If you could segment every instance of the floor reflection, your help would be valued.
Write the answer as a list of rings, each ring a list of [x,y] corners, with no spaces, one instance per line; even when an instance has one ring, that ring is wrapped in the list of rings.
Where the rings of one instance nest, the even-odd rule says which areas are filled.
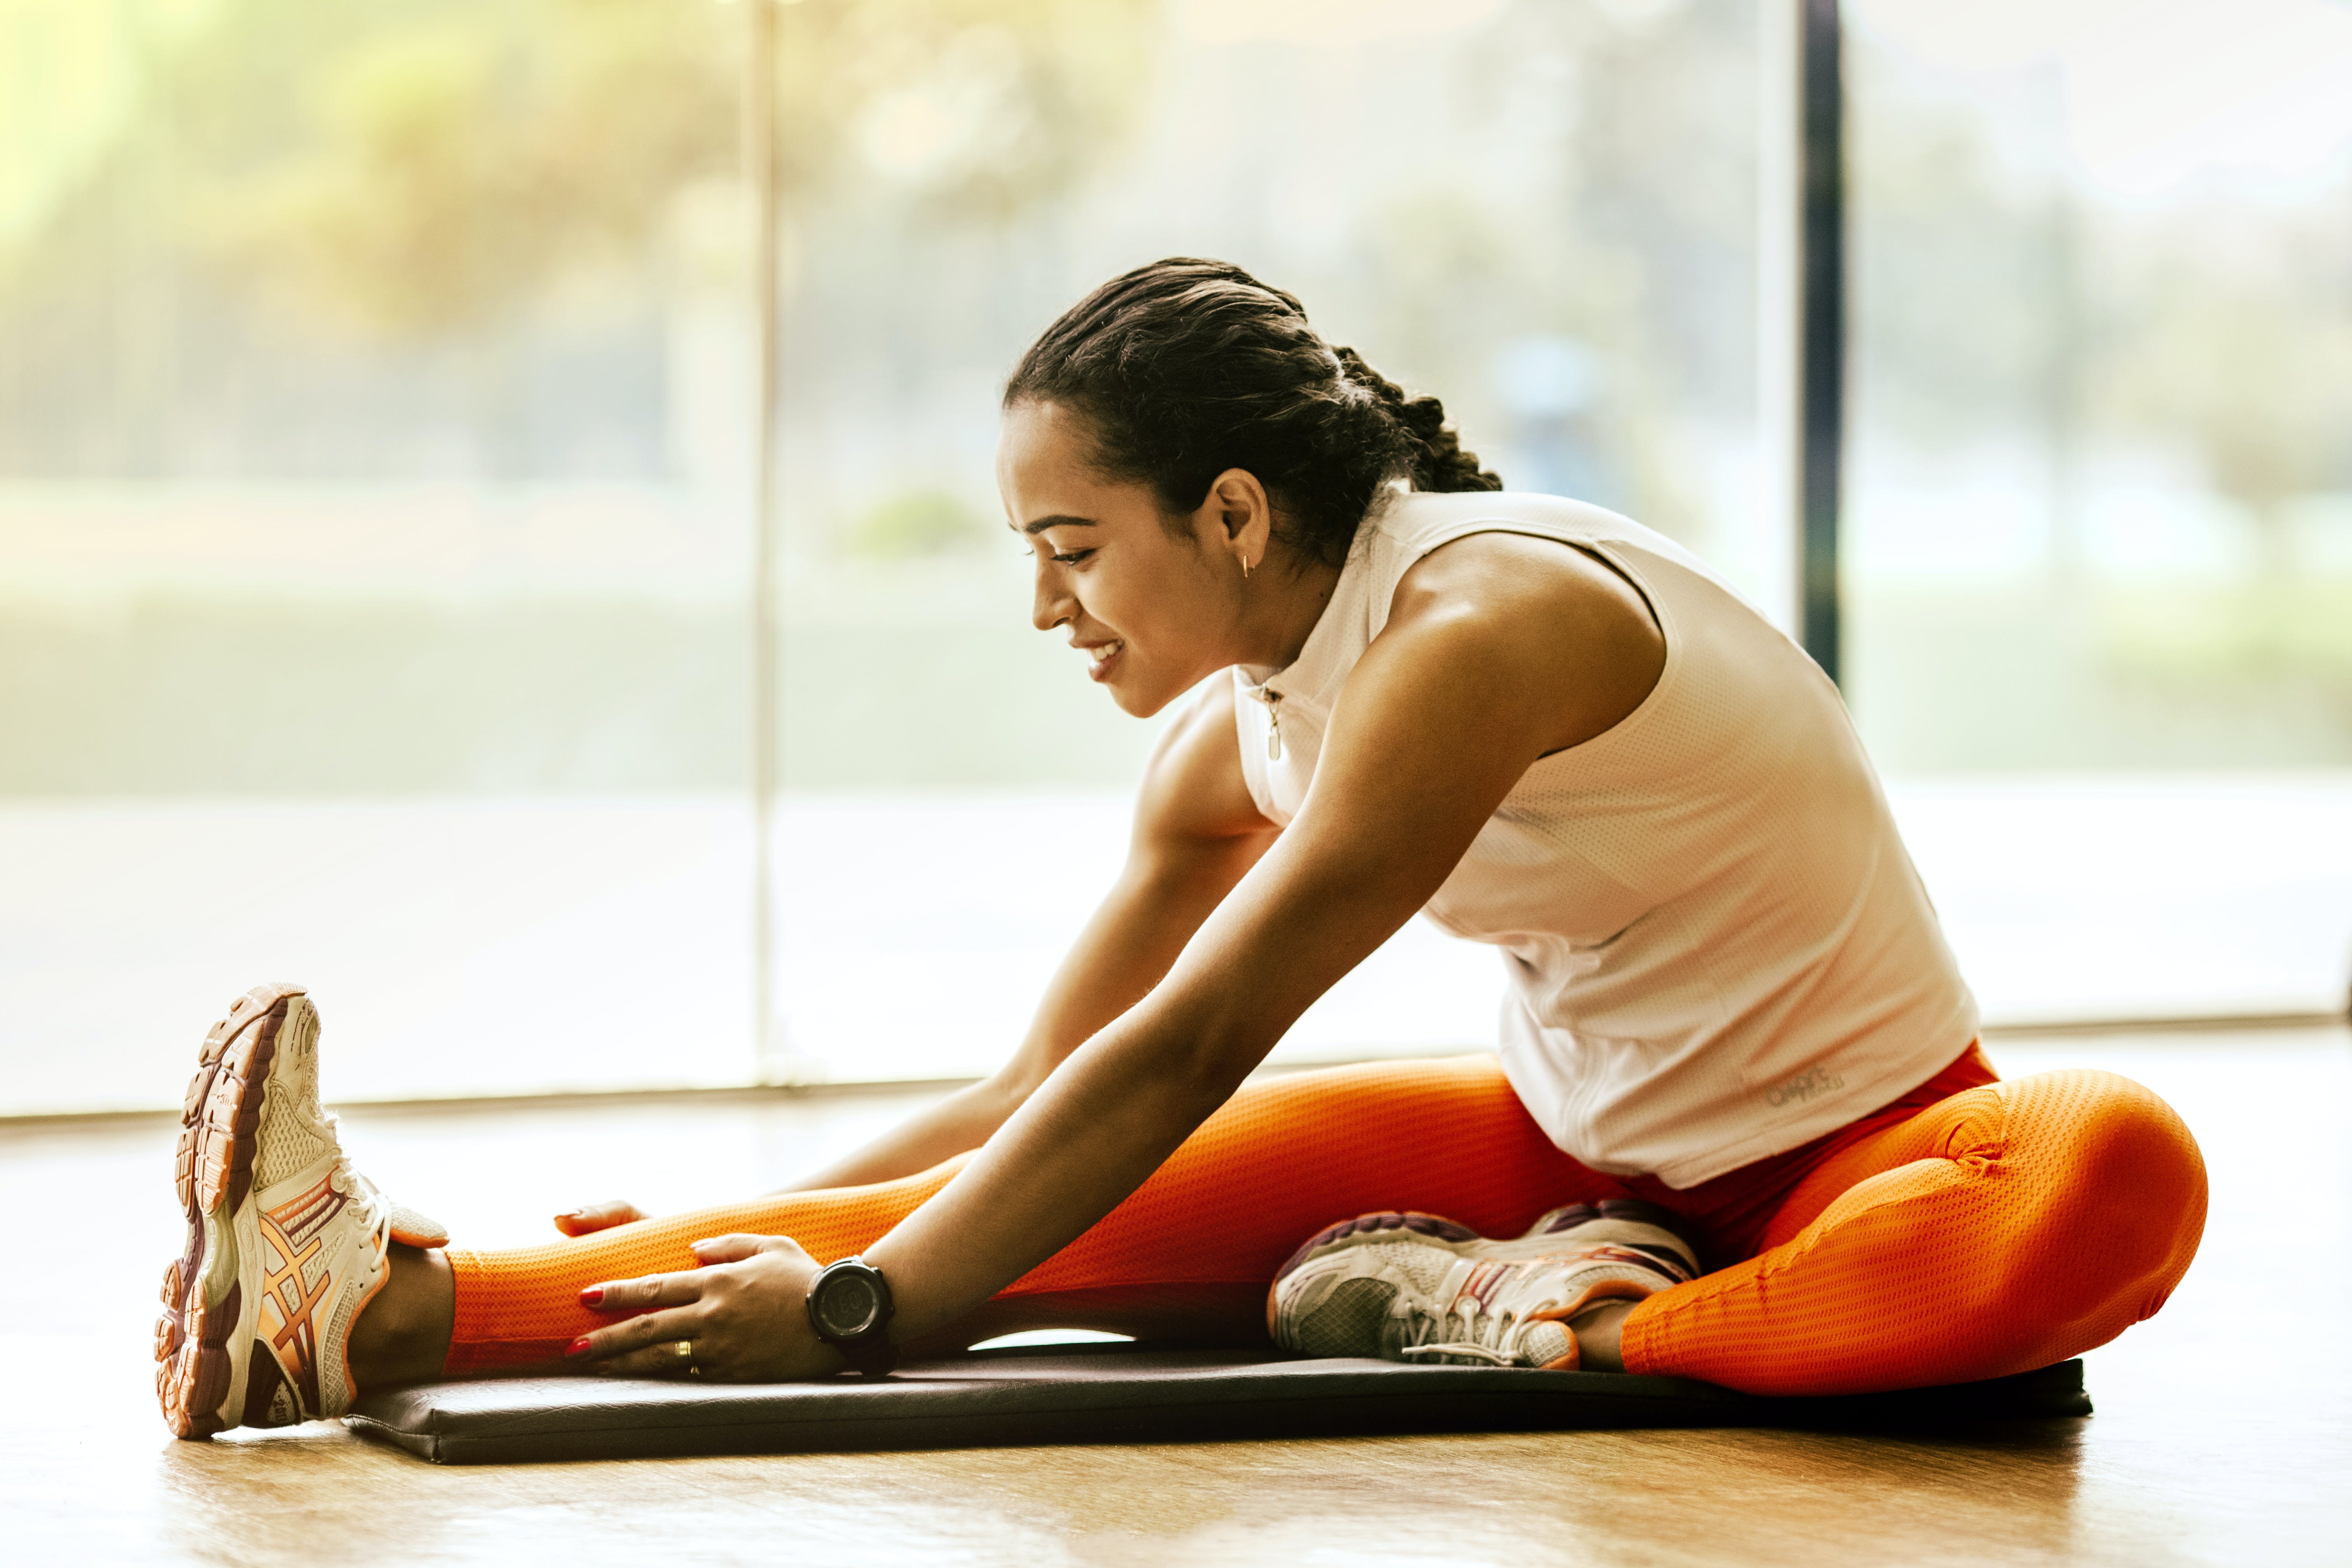
[[[161,1122],[4,1134],[0,1177],[19,1274],[52,1288],[0,1292],[0,1345],[30,1416],[0,1427],[0,1498],[12,1557],[134,1562],[347,1563],[772,1559],[992,1563],[1627,1563],[1684,1564],[2327,1563],[2352,1536],[2352,1354],[2340,1323],[2352,1277],[2352,1040],[2340,1031],[1998,1042],[1996,1064],[2011,1074],[2082,1062],[2137,1077],[2178,1105],[2204,1145],[2214,1184],[2204,1254],[2162,1314],[2088,1358],[2095,1417],[1922,1436],[1740,1432],[1626,1432],[989,1450],[436,1468],[321,1426],[187,1446],[169,1440],[153,1413],[146,1344],[157,1276],[177,1239],[168,1195],[169,1128]],[[660,1210],[752,1190],[817,1163],[909,1108],[904,1097],[352,1118],[361,1162],[402,1195],[488,1244],[538,1239],[553,1207],[618,1192]]]

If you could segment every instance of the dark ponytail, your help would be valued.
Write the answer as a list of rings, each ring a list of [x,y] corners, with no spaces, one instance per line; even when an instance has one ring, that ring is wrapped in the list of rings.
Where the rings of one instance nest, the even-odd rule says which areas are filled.
[[[1352,348],[1336,347],[1333,351],[1349,383],[1370,389],[1398,425],[1410,433],[1412,444],[1410,475],[1414,489],[1430,491],[1499,490],[1505,487],[1498,476],[1483,469],[1475,455],[1464,448],[1438,398],[1429,395],[1408,399],[1402,388],[1370,368]]]
[[[1056,321],[1025,353],[1006,385],[1004,405],[1050,401],[1080,412],[1091,427],[1095,466],[1110,478],[1149,484],[1169,516],[1187,514],[1201,505],[1218,473],[1245,469],[1266,486],[1293,546],[1330,565],[1341,564],[1381,486],[1401,477],[1424,491],[1495,490],[1503,483],[1464,449],[1435,397],[1411,398],[1348,348],[1332,348],[1314,331],[1298,300],[1226,263],[1178,258],[1141,267],[1103,285]]]

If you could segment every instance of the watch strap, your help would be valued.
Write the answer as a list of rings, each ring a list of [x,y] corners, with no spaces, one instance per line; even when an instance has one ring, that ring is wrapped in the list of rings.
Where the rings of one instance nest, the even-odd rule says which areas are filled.
[[[896,1368],[898,1359],[898,1346],[888,1336],[887,1323],[854,1340],[833,1342],[854,1371],[867,1378],[878,1378],[888,1375]]]

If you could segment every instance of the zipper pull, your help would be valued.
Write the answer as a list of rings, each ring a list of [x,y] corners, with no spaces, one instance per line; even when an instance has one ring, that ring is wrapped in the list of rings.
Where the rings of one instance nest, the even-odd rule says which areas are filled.
[[[1279,727],[1278,706],[1282,699],[1281,693],[1265,690],[1260,693],[1267,707],[1269,721],[1267,746],[1267,756],[1269,761],[1279,761],[1283,754],[1283,745]]]

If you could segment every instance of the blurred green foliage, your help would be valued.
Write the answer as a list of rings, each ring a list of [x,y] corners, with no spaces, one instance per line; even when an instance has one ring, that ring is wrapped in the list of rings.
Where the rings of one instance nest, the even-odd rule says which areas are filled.
[[[2139,280],[2128,300],[2130,329],[2117,331],[2096,395],[2108,420],[2123,429],[2185,445],[2197,453],[2215,487],[2242,506],[2255,531],[2265,587],[2285,590],[2281,610],[2302,601],[2286,583],[2297,572],[2288,519],[2292,504],[2313,493],[2352,489],[2352,267],[2342,237],[2307,220],[2269,237],[2258,268],[2199,266],[2195,248],[2170,247],[2158,276]],[[2352,605],[2339,626],[2352,637]]]
[[[960,496],[940,489],[921,489],[896,495],[864,512],[850,524],[841,542],[850,553],[879,561],[904,560],[974,549],[989,541],[991,523]]]
[[[2340,710],[2343,730],[2352,735],[2352,573],[2340,572],[2221,584],[2150,585],[2103,595],[2100,608],[2105,639],[2123,672],[2200,690],[2209,696],[2242,700],[2249,690],[2284,678],[2306,682]]]
[[[1307,298],[1319,324],[1417,391],[1434,391],[1507,480],[1570,487],[1718,554],[1738,547],[1755,385],[1755,7],[1746,0],[1520,0],[1429,41],[1187,43],[1182,12],[1155,0],[798,0],[776,11],[787,289],[782,495],[788,560],[787,775],[796,785],[1126,781],[1143,743],[1025,623],[1018,554],[983,547],[993,382],[1024,338],[1104,271],[1170,248],[1223,250]],[[139,489],[171,529],[173,484],[645,485],[723,513],[741,410],[740,0],[0,0],[0,47],[32,61],[0,103],[0,476]],[[1894,767],[2299,762],[2352,755],[2341,630],[2352,610],[2294,522],[2312,497],[2352,485],[2352,199],[2103,210],[2015,160],[2020,127],[1895,84],[1856,29],[1853,92],[1856,453],[2033,470],[2006,491],[2077,534],[2002,582],[1853,582],[1858,707],[1874,750]],[[734,779],[744,731],[731,580],[698,610],[614,593],[402,605],[352,574],[331,602],[125,585],[101,609],[6,588],[0,666],[0,789],[666,787]],[[2108,582],[2081,551],[2082,475],[2116,453],[2158,458],[2208,520],[2255,540],[2262,580]],[[1548,426],[1505,388],[1501,356],[1534,339],[1568,346],[1592,368],[1582,405]],[[304,716],[298,752],[242,722],[254,710]],[[1592,459],[1572,483],[1524,460],[1574,443]],[[131,561],[128,524],[81,563],[93,574]],[[922,704],[902,733],[872,719]]]
[[[247,0],[206,40],[182,89],[201,100],[200,115],[231,115],[250,89],[302,83],[296,126],[241,127],[235,151],[200,176],[199,219],[240,258],[301,282],[310,296],[377,330],[396,334],[444,333],[480,325],[568,271],[635,247],[684,181],[725,171],[734,158],[726,15],[714,7],[652,0],[527,0],[381,6],[362,26],[320,28],[318,0]],[[306,38],[312,51],[299,63],[255,58],[256,35]],[[257,174],[237,154],[262,158]]]
[[[749,783],[749,623],[734,607],[607,594],[450,599],[217,588],[151,591],[111,603],[62,601],[0,590],[0,795],[572,794],[740,790]],[[1160,728],[1120,713],[1057,638],[1040,637],[1026,618],[1026,569],[1012,548],[994,552],[848,564],[788,580],[782,649],[782,783],[789,790],[1118,786],[1134,779]]]
[[[445,335],[479,326],[577,270],[638,244],[684,187],[736,168],[746,7],[701,0],[215,0],[198,25],[151,6],[131,14],[138,107],[121,115],[101,156],[73,150],[81,177],[54,191],[47,217],[0,251],[0,310],[7,275],[72,247],[77,208],[113,190],[151,188],[175,205],[173,226],[234,270],[287,279],[344,318],[393,336]],[[944,216],[1001,224],[1059,190],[1117,146],[1140,100],[1147,0],[798,0],[777,9],[780,169],[787,202],[803,203],[888,168]]]
[[[2093,205],[2074,196],[2061,170],[2032,174],[2004,166],[1986,125],[1967,113],[1905,100],[1865,52],[1855,72],[1857,318],[1853,335],[1863,416],[1916,447],[1949,449],[2007,436],[2043,443],[2053,468],[2063,470],[2100,447],[2180,451],[2249,521],[2266,574],[2282,579],[2295,572],[2286,515],[2298,498],[2352,488],[2352,181],[2326,199],[2289,207],[2235,202],[2227,190],[2145,211]]]

